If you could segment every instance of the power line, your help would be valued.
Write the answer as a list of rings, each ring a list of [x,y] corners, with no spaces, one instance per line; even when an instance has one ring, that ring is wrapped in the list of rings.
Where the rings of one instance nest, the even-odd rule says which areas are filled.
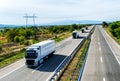
[[[27,14],[26,13],[24,17],[26,20],[26,28],[28,24],[28,19],[31,18],[33,19],[33,23],[35,27],[36,23],[35,25],[35,19],[37,16],[36,17],[34,13],[32,16],[31,16]]]

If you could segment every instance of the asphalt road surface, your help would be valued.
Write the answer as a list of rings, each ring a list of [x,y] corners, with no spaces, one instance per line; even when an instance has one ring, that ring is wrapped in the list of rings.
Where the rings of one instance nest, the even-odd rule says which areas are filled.
[[[92,37],[90,46],[88,51],[88,55],[84,69],[82,76],[81,81],[120,81],[120,48],[118,44],[116,44],[114,40],[110,38],[110,36],[109,35],[105,33],[104,29],[99,25],[98,24],[95,28],[95,32],[94,32]]]
[[[65,58],[69,56],[72,52],[80,43],[83,39],[84,38],[72,39],[72,37],[71,37],[69,38],[68,38],[60,42],[56,45],[56,51],[52,57],[48,59],[42,64],[39,67],[35,68],[27,68],[25,64],[25,59],[23,59],[12,64],[4,68],[0,69],[0,81],[47,81],[55,71],[56,69]],[[85,33],[81,35],[84,36],[84,37],[88,35],[88,33]]]

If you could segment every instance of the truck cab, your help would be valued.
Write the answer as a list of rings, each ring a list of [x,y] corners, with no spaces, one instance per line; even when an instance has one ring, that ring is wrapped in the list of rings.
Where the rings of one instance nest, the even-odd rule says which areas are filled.
[[[43,41],[32,45],[28,47],[25,53],[25,56],[26,62],[24,63],[28,66],[37,66],[43,62],[44,60],[45,59],[49,57],[47,56],[51,56],[55,51],[55,41],[53,40],[45,40],[47,41]]]
[[[39,48],[29,48],[26,50],[25,57],[27,60],[26,61],[26,65],[33,66],[37,66],[38,64],[37,58],[39,57],[39,53],[41,52],[38,52]]]
[[[79,34],[77,30],[73,31],[72,34],[73,38],[78,38],[79,36]]]

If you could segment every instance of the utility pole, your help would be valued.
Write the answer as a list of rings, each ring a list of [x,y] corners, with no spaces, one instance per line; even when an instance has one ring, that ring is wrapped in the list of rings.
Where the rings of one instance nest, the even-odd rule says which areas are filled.
[[[35,22],[35,18],[36,18],[35,14],[33,14],[33,20],[34,26],[36,26]]]
[[[28,15],[26,13],[24,17],[26,20],[26,28],[27,26],[28,22],[27,24],[28,20]]]

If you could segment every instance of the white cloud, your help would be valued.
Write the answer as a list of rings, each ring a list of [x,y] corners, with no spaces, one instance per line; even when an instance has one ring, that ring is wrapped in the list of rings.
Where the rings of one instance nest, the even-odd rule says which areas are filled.
[[[118,0],[84,0],[0,0],[0,23],[18,24],[24,24],[25,22],[24,18],[22,17],[26,14],[24,13],[29,13],[27,14],[32,15],[34,13],[39,17],[36,20],[37,24],[42,23],[50,22],[55,21],[67,19],[72,19],[89,20],[120,20],[119,13],[120,15],[120,4],[119,6],[120,1]]]

